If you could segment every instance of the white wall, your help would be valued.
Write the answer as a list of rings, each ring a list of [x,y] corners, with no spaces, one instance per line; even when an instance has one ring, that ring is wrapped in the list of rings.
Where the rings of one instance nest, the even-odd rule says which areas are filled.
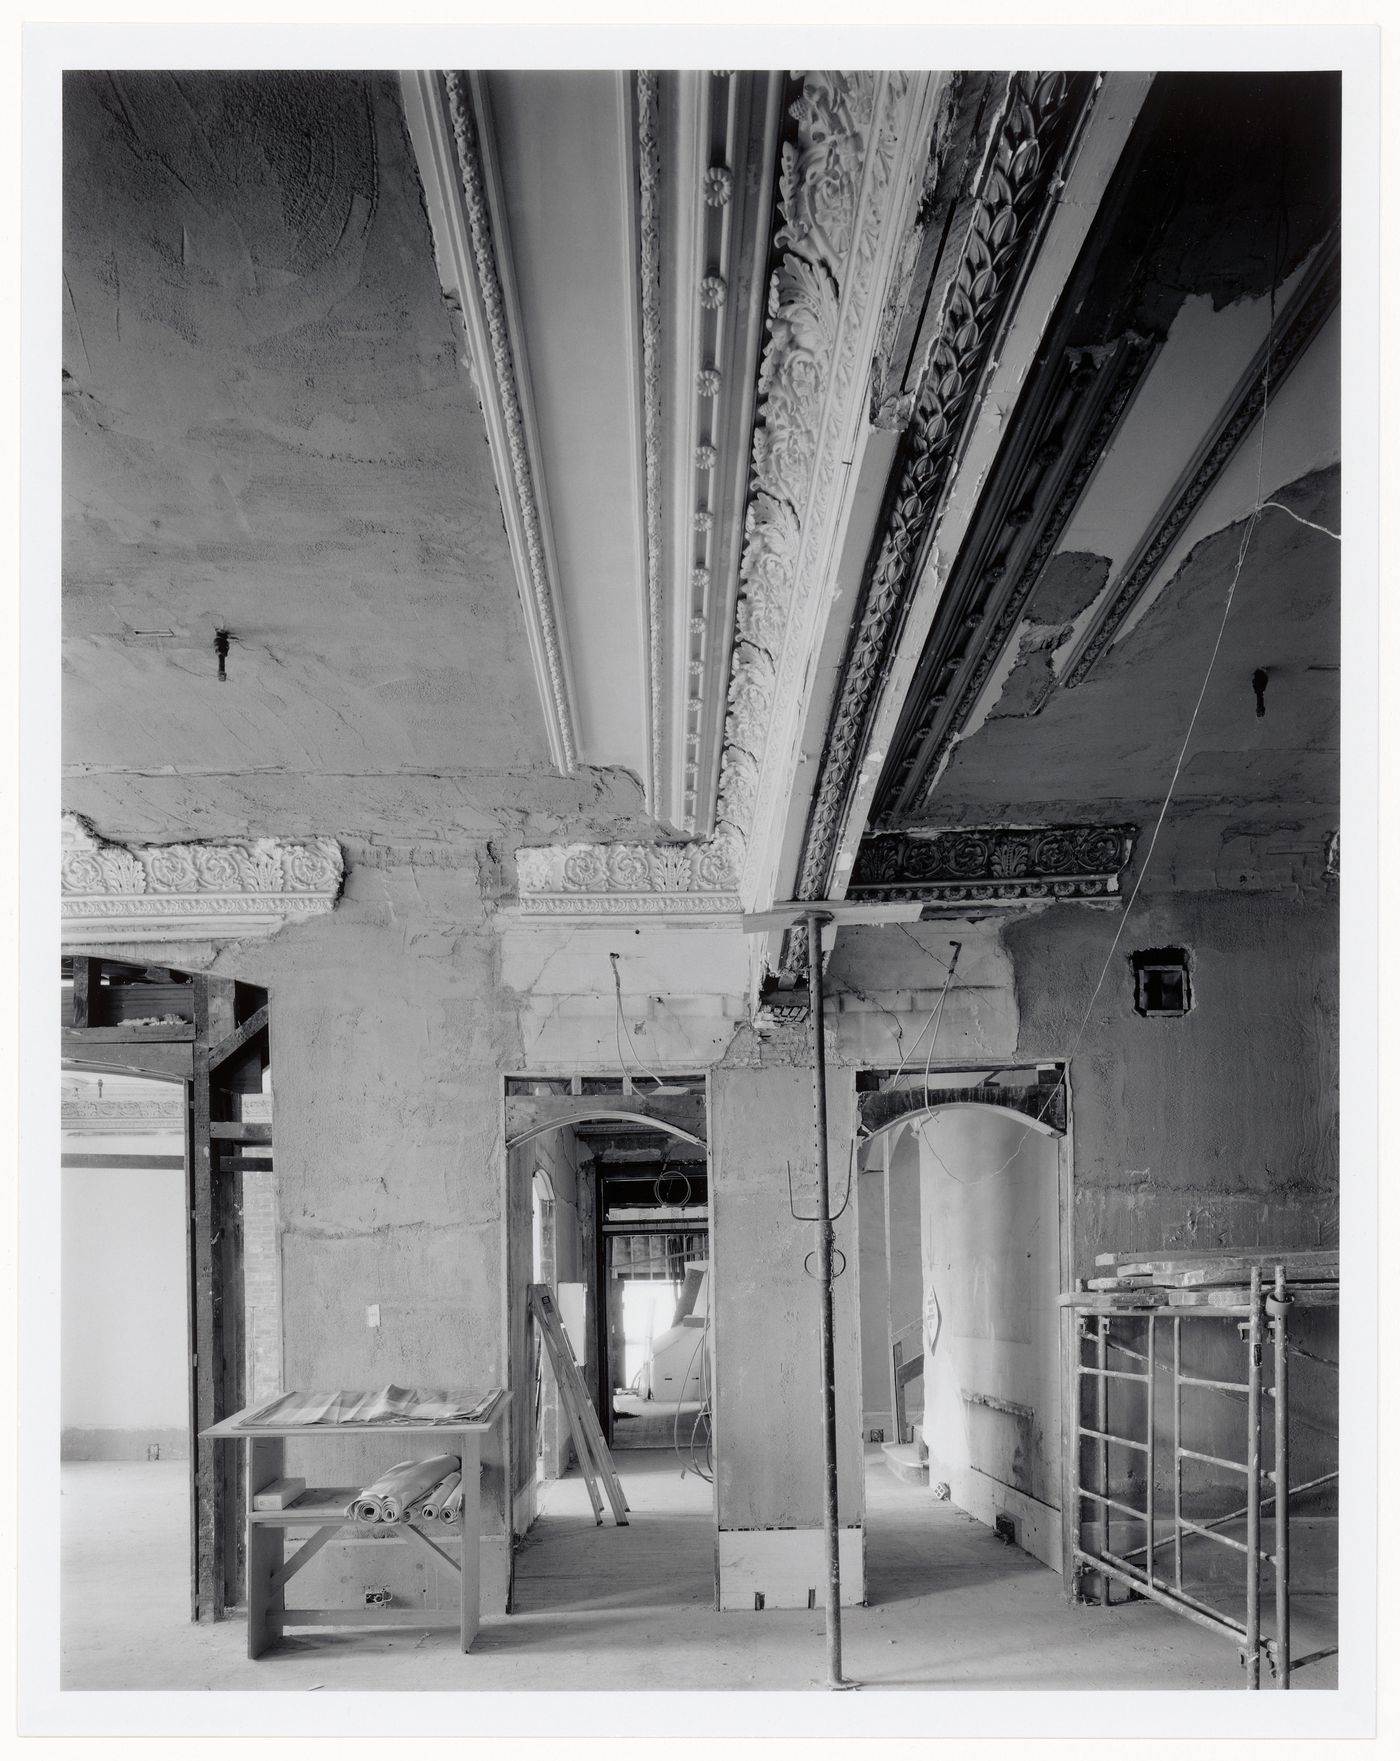
[[[911,1126],[906,1139],[920,1155],[925,1328],[925,1439],[929,1447],[931,1483],[948,1482],[954,1502],[989,1525],[1001,1512],[1013,1516],[1020,1544],[1052,1564],[1057,1561],[1059,1488],[1059,1145],[1020,1119],[983,1106],[954,1106],[928,1116],[922,1133]]]
[[[68,1169],[62,1173],[62,1416],[65,1455],[145,1456],[148,1444],[157,1444],[163,1457],[187,1448],[188,1404],[184,1174],[180,1169]],[[96,1154],[108,1146],[124,1154],[143,1153],[144,1141],[127,1138],[108,1145],[84,1138],[81,1151]],[[159,1142],[158,1154],[180,1153],[180,1138]]]

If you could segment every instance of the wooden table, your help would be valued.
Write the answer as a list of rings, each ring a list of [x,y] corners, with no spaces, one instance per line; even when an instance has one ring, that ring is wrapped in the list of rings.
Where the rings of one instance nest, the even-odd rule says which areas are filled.
[[[468,1652],[479,1628],[482,1522],[480,1473],[482,1441],[503,1419],[512,1397],[504,1390],[484,1416],[471,1422],[399,1421],[307,1425],[247,1424],[247,1414],[267,1407],[267,1400],[241,1410],[201,1433],[204,1437],[243,1442],[246,1458],[248,1655],[255,1660],[290,1627],[337,1628],[359,1627],[437,1628],[459,1626],[461,1651]],[[253,1495],[284,1476],[285,1438],[326,1439],[369,1434],[396,1443],[410,1436],[432,1442],[432,1453],[456,1454],[461,1462],[462,1507],[458,1523],[414,1517],[395,1524],[365,1524],[345,1514],[362,1486],[308,1487],[293,1504],[282,1510],[254,1510]],[[289,1580],[344,1528],[366,1533],[399,1535],[457,1573],[460,1580],[460,1615],[441,1609],[377,1607],[316,1609],[286,1608],[285,1593]],[[287,1559],[284,1545],[288,1530],[309,1528],[315,1532]],[[460,1558],[453,1558],[440,1543],[461,1540]],[[386,1449],[385,1470],[398,1457]],[[508,1448],[503,1452],[509,1478]]]

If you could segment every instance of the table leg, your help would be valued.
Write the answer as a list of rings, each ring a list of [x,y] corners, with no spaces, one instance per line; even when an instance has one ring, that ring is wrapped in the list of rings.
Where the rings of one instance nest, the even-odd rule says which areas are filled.
[[[246,1549],[247,1645],[249,1659],[257,1659],[281,1634],[285,1597],[283,1589],[274,1590],[271,1583],[283,1564],[285,1531],[280,1525],[258,1524],[252,1520],[252,1499],[255,1492],[283,1476],[285,1452],[282,1438],[249,1438],[245,1440],[246,1459],[247,1537]]]
[[[480,1568],[482,1544],[482,1521],[480,1475],[480,1437],[475,1432],[462,1435],[460,1449],[462,1498],[461,1521],[461,1651],[468,1652],[480,1625]]]

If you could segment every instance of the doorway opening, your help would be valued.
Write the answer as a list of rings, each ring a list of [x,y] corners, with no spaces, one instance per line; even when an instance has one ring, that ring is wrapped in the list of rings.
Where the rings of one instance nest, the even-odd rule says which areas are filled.
[[[713,1452],[710,1425],[709,1217],[705,1077],[668,1075],[642,1090],[623,1077],[521,1077],[505,1079],[508,1380],[513,1389],[513,1530],[525,1539],[515,1569],[525,1602],[594,1595],[620,1571],[616,1593],[628,1602],[713,1599]],[[528,1316],[527,1285],[532,1278],[548,1284],[630,1507],[629,1528],[657,1531],[654,1549],[633,1538],[622,1549],[608,1525],[595,1526],[551,1363]],[[533,1583],[530,1550],[546,1534],[564,1549],[555,1559],[577,1554],[577,1571]]]
[[[185,1491],[156,1498],[157,1523],[133,1512],[124,1526],[111,1511],[111,1531],[129,1536],[130,1558],[110,1554],[112,1604],[158,1560],[156,1593],[181,1597],[187,1585],[191,1619],[220,1619],[244,1601],[245,1549],[241,1452],[218,1449],[200,1433],[281,1382],[281,1330],[267,993],[230,978],[75,953],[61,960],[64,1454],[70,1463],[129,1459],[158,1473],[176,1461]]]
[[[1059,1299],[1069,1265],[1070,1179],[1067,1082],[1061,1065],[945,1070],[914,1075],[872,1072],[861,1079],[858,1194],[863,1398],[870,1546],[868,1581],[877,1597],[893,1585],[974,1557],[995,1570],[994,1536],[1058,1571],[1061,1564],[1061,1468]],[[882,1529],[901,1536],[898,1551],[882,1547]]]

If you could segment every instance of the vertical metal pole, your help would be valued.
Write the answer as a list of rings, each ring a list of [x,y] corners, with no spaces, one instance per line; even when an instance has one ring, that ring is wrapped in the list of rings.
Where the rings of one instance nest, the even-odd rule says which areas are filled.
[[[882,1181],[884,1217],[886,1353],[885,1357],[889,1380],[890,1412],[889,1436],[893,1443],[902,1444],[905,1440],[901,1433],[899,1422],[900,1400],[894,1359],[893,1300],[893,1262],[891,1208],[891,1133],[883,1132],[880,1139],[882,1151]]]
[[[1289,1538],[1290,1512],[1287,1330],[1286,1321],[1288,1299],[1284,1267],[1280,1265],[1275,1268],[1273,1332],[1274,1358],[1274,1392],[1275,1602],[1278,1688],[1291,1689],[1291,1630]]]
[[[1247,1332],[1248,1358],[1248,1418],[1246,1498],[1246,1650],[1247,1688],[1258,1689],[1260,1685],[1260,1605],[1259,1588],[1260,1514],[1260,1432],[1262,1351],[1260,1333],[1261,1287],[1258,1265],[1251,1269],[1250,1305]]]
[[[1155,1314],[1148,1313],[1147,1322],[1147,1377],[1146,1438],[1147,1444],[1146,1533],[1147,1547],[1146,1564],[1148,1584],[1152,1585],[1154,1580],[1156,1547],[1155,1528],[1155,1487],[1157,1458],[1155,1412],[1155,1379],[1156,1363],[1155,1340]]]
[[[1174,1416],[1173,1485],[1173,1530],[1175,1586],[1179,1593],[1183,1587],[1182,1577],[1181,1416],[1181,1317],[1173,1316],[1173,1398]]]
[[[1097,1382],[1096,1393],[1096,1429],[1100,1434],[1098,1442],[1098,1492],[1105,1501],[1111,1495],[1109,1485],[1109,1451],[1106,1439],[1107,1425],[1107,1381],[1106,1377],[1108,1316],[1101,1313],[1097,1318],[1096,1353]],[[1100,1552],[1105,1555],[1111,1551],[1111,1508],[1106,1502],[1099,1505],[1099,1524]],[[1103,1605],[1111,1605],[1112,1580],[1107,1574],[1100,1572],[1100,1600]]]
[[[838,1492],[834,1379],[834,1338],[832,1260],[833,1232],[830,1216],[822,972],[821,925],[830,919],[816,910],[806,914],[808,949],[814,1104],[815,1151],[818,1182],[818,1278],[820,1289],[820,1345],[823,1412],[824,1530],[827,1576],[825,1616],[829,1689],[842,1687]]]

